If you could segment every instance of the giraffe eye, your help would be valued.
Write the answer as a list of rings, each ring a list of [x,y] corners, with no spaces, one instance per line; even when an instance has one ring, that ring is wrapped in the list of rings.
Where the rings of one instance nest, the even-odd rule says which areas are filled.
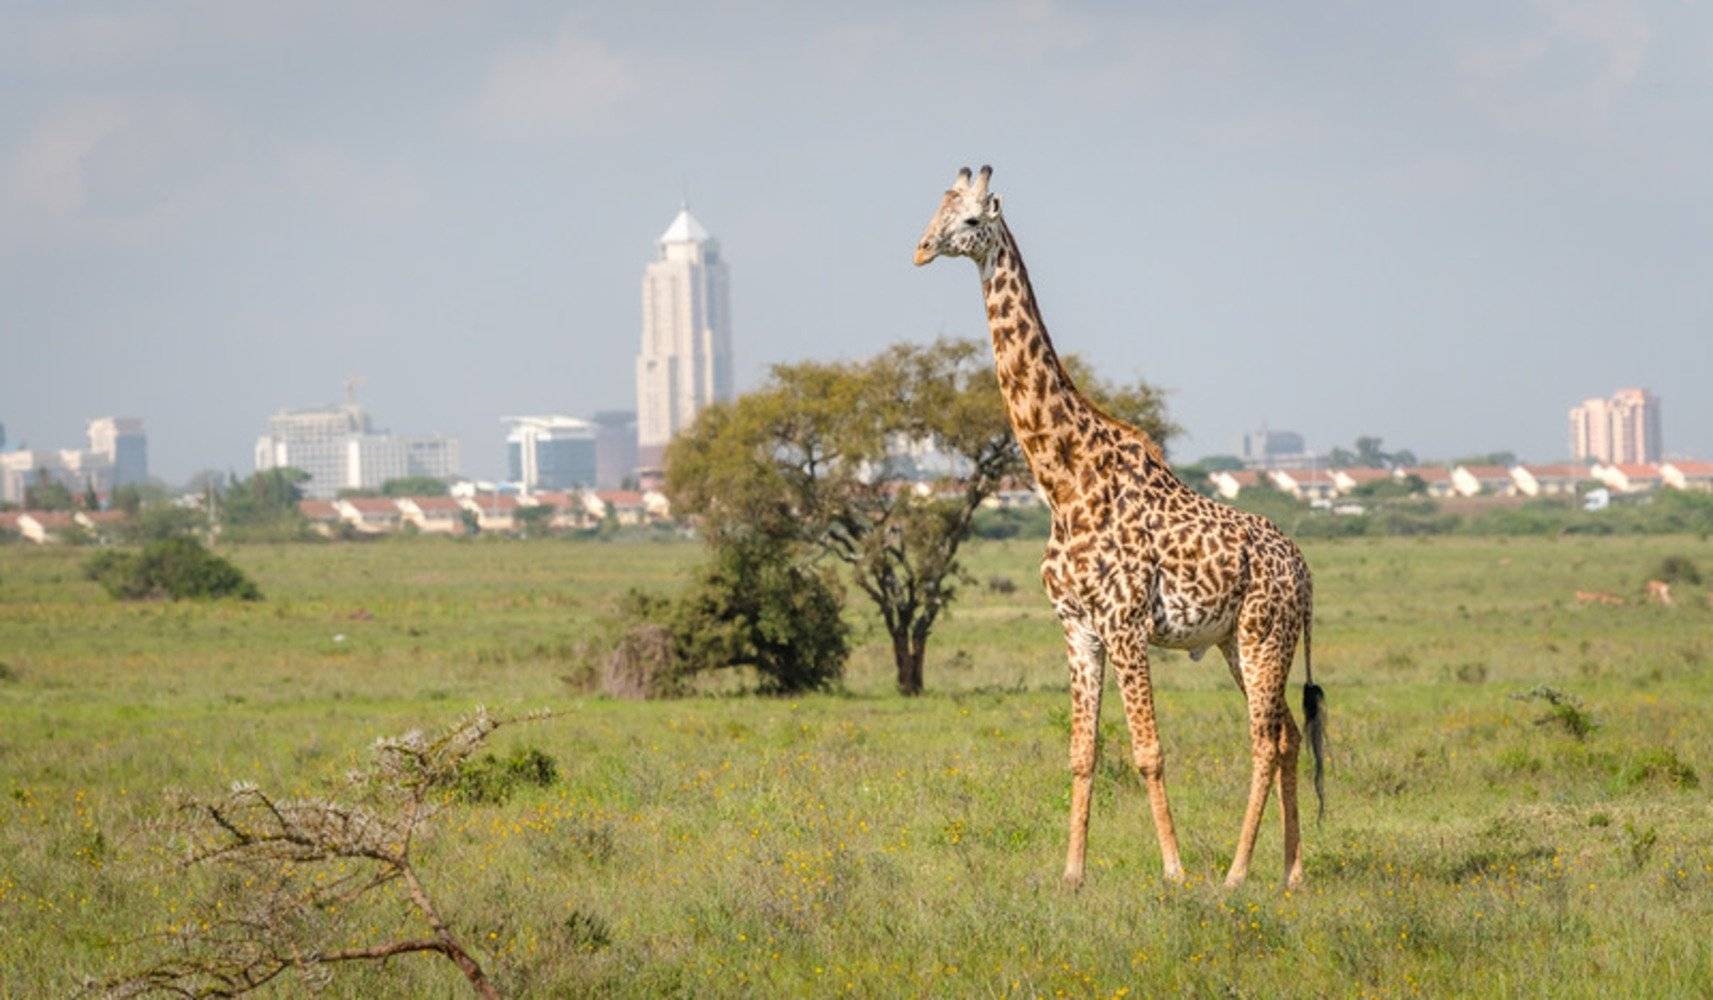
[[[963,219],[963,225],[967,227],[974,227],[978,224],[978,220],[973,217]]]

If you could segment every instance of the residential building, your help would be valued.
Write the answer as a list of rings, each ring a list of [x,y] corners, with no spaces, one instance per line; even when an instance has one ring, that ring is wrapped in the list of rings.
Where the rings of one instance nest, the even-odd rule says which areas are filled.
[[[1309,501],[1329,500],[1337,491],[1335,479],[1329,471],[1323,469],[1303,468],[1273,469],[1268,476],[1278,489],[1300,500]]]
[[[1261,483],[1261,473],[1251,469],[1241,470],[1220,470],[1209,473],[1208,480],[1220,497],[1227,500],[1232,500],[1238,497],[1243,490],[1257,488]]]
[[[1456,492],[1466,498],[1479,495],[1498,496],[1514,496],[1517,492],[1517,486],[1509,468],[1499,465],[1477,465],[1469,466],[1459,465],[1451,471],[1452,485]]]
[[[1358,488],[1375,482],[1390,481],[1395,478],[1388,469],[1365,467],[1352,467],[1354,468],[1332,470],[1332,476],[1339,494],[1349,494]]]
[[[351,497],[335,500],[334,504],[342,520],[351,525],[361,532],[374,534],[392,532],[400,527],[402,519],[398,504],[394,499],[381,497]]]
[[[479,493],[459,501],[464,509],[471,511],[476,515],[478,528],[482,531],[512,531],[515,526],[514,515],[521,503],[517,496],[501,493]]]
[[[508,478],[526,491],[541,489],[556,490],[595,486],[597,478],[598,428],[596,424],[568,416],[548,415],[504,418],[511,427],[506,436],[508,459]]]
[[[141,419],[120,417],[104,417],[90,421],[87,427],[89,450],[103,456],[112,468],[112,486],[122,486],[143,482],[148,478],[147,455],[147,440]]]
[[[1593,466],[1591,470],[1593,476],[1616,493],[1637,493],[1659,488],[1664,482],[1661,466],[1651,463],[1613,463]]]
[[[305,499],[298,502],[299,513],[309,522],[313,530],[324,536],[332,536],[337,530],[343,519],[340,509],[334,501],[315,499]]]
[[[412,525],[419,531],[426,534],[459,534],[464,531],[463,506],[458,500],[448,496],[429,496],[425,497],[404,497],[397,500],[402,523]]]
[[[1661,464],[1661,475],[1665,484],[1680,490],[1713,490],[1713,462],[1694,460],[1678,459]]]
[[[1597,483],[1588,466],[1573,463],[1538,465],[1518,465],[1511,468],[1510,472],[1518,494],[1528,497],[1575,495]]]
[[[601,489],[619,489],[638,467],[638,433],[636,411],[608,411],[596,412],[592,419],[597,428],[596,437],[596,476],[594,486]]]
[[[1413,476],[1420,479],[1425,485],[1427,495],[1434,498],[1446,498],[1459,494],[1450,469],[1442,466],[1414,466],[1395,470],[1394,475],[1401,480]]]
[[[1622,388],[1608,399],[1589,398],[1569,411],[1572,453],[1574,458],[1609,464],[1657,463],[1662,449],[1661,410],[1659,399],[1644,388]]]
[[[700,410],[711,403],[733,398],[733,381],[728,272],[717,243],[685,205],[659,239],[656,260],[647,266],[642,284],[642,339],[636,363],[638,462],[643,467],[659,467],[670,438],[691,424]]]
[[[25,539],[39,545],[58,542],[67,531],[79,526],[71,512],[24,511],[17,513],[12,520],[13,528]]]

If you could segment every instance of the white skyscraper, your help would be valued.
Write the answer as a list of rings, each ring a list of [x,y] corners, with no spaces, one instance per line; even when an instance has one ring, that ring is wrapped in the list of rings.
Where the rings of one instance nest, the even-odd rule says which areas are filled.
[[[641,467],[657,467],[672,436],[692,423],[698,412],[709,403],[733,398],[728,272],[717,244],[685,206],[660,238],[658,258],[647,266],[642,285],[642,340],[636,366],[638,458]]]

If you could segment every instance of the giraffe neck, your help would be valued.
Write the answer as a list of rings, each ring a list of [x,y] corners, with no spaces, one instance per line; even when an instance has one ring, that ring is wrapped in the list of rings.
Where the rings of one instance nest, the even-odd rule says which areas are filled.
[[[1050,340],[1014,237],[1002,221],[999,240],[989,258],[980,262],[996,372],[1011,423],[1035,479],[1056,505],[1074,489],[1084,452],[1084,443],[1101,415],[1074,386]]]

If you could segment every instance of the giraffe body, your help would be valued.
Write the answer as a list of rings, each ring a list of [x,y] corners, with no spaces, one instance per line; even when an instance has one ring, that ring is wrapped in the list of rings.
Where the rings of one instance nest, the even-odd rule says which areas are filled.
[[[1066,634],[1072,701],[1072,807],[1065,879],[1075,886],[1083,877],[1105,663],[1112,662],[1129,723],[1134,761],[1146,785],[1167,879],[1182,879],[1182,869],[1166,791],[1148,658],[1149,646],[1188,650],[1196,660],[1210,648],[1220,648],[1249,707],[1252,768],[1248,805],[1227,882],[1235,885],[1245,877],[1268,792],[1277,783],[1283,817],[1287,885],[1302,881],[1296,783],[1301,736],[1284,697],[1299,632],[1306,639],[1312,616],[1312,580],[1301,551],[1268,520],[1200,496],[1172,474],[1157,443],[1142,431],[1103,413],[1075,390],[1048,337],[1017,244],[1000,214],[999,199],[987,192],[988,167],[977,181],[963,170],[917,248],[918,265],[943,255],[969,256],[980,268],[998,379],[1015,433],[1050,506],[1052,528],[1042,566],[1043,585]],[[1316,750],[1316,784],[1319,789],[1319,688],[1305,687],[1305,716]]]

